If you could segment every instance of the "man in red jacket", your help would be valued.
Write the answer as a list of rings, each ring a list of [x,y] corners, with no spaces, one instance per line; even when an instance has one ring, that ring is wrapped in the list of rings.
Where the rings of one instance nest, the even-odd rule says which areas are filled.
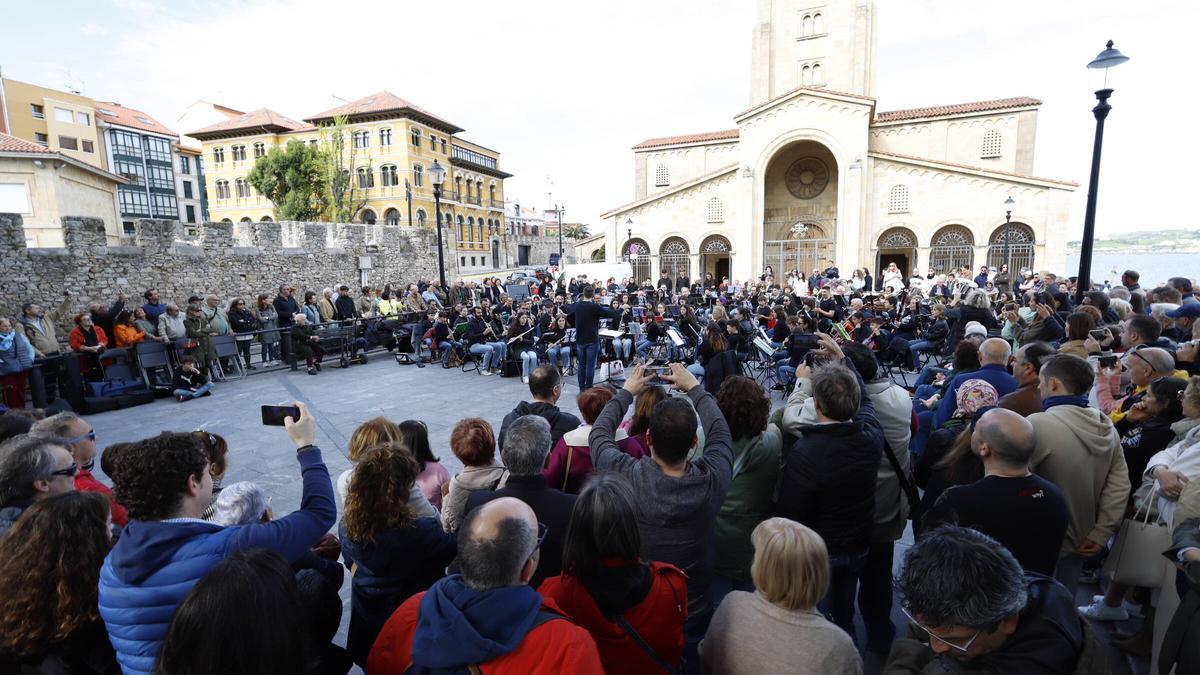
[[[58,438],[63,440],[78,466],[78,470],[74,477],[75,490],[85,492],[97,492],[103,494],[109,499],[113,524],[123,528],[129,520],[125,508],[116,502],[111,488],[98,480],[92,473],[97,458],[96,435],[91,425],[78,415],[72,412],[62,412],[39,421],[32,426],[30,433],[43,438]]]
[[[569,673],[587,675],[604,673],[591,634],[567,619],[559,609],[527,584],[538,566],[540,546],[546,533],[527,504],[508,496],[488,503],[470,512],[458,532],[458,559],[462,573],[438,580],[428,591],[409,598],[394,613],[379,634],[369,656],[367,672],[378,673],[466,671],[475,665],[484,675]]]

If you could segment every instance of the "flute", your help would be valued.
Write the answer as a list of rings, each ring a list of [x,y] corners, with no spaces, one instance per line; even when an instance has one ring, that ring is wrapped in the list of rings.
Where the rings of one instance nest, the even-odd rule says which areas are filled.
[[[531,327],[522,333],[507,340],[507,344],[511,344],[520,339],[529,333],[533,331],[535,327]]]

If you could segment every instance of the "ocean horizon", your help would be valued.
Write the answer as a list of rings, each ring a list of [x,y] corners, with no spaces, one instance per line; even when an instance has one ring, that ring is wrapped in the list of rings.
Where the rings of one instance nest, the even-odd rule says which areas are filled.
[[[1128,269],[1137,270],[1141,275],[1140,286],[1151,288],[1165,282],[1169,278],[1177,276],[1195,280],[1200,274],[1200,260],[1196,253],[1165,252],[1159,253],[1137,252],[1135,253],[1094,253],[1092,257],[1092,266],[1091,275],[1094,281],[1100,283],[1107,280],[1114,284],[1118,284],[1121,273]],[[1080,256],[1076,253],[1067,255],[1066,268],[1063,272],[1067,276],[1076,276],[1079,269]]]

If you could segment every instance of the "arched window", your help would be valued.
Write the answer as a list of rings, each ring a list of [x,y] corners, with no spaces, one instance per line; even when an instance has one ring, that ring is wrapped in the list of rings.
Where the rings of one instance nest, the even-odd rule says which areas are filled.
[[[426,223],[426,212],[422,209],[418,209],[416,215],[418,225],[424,227]]]
[[[261,218],[260,217],[260,222],[273,222],[273,219],[268,215],[266,215]]]
[[[724,222],[723,201],[718,197],[714,196],[707,201],[707,222],[712,223]]]
[[[909,191],[907,185],[896,185],[891,188],[889,195],[889,213],[905,213],[909,212]]]
[[[225,157],[225,151],[223,147],[214,147],[212,151],[213,155],[213,164],[223,164]]]
[[[655,171],[655,184],[657,187],[668,186],[670,185],[669,176],[669,170],[666,164],[657,164]]]
[[[802,20],[801,32],[801,36],[807,36],[812,34],[813,30],[813,17],[810,15],[805,15]]]
[[[424,171],[422,165],[416,163],[413,167],[413,183],[415,187],[423,187],[423,179]]]
[[[386,226],[396,226],[400,225],[401,217],[399,211],[394,208],[390,208],[385,211],[384,217]]]
[[[396,167],[393,165],[384,165],[380,167],[381,185],[384,187],[398,186],[398,175]]]
[[[666,271],[673,277],[681,273],[686,276],[690,277],[690,250],[688,244],[680,238],[672,238],[664,242],[660,250],[660,271]]]
[[[374,187],[373,172],[367,167],[361,167],[357,169],[358,185],[359,189],[366,189]]]
[[[811,67],[808,65],[804,65],[801,70],[801,75],[800,82],[802,86],[809,86],[812,82],[812,78]]]
[[[236,145],[232,147],[232,157],[233,161],[244,161],[246,158],[246,150],[244,145]]]
[[[232,223],[231,219],[227,218],[224,218],[219,222],[232,224]]]
[[[421,132],[419,128],[413,127],[411,130],[412,143],[414,147],[420,147],[421,136]]]
[[[824,33],[824,29],[823,18],[822,14],[818,13],[813,15],[813,35],[819,35]]]
[[[990,237],[988,253],[988,264],[997,268],[1011,259],[1010,270],[1017,270],[1026,268],[1033,269],[1034,261],[1035,236],[1033,230],[1027,224],[1016,222],[1010,224],[1001,224]],[[1006,238],[1009,244],[1008,251],[1004,251]]]
[[[943,273],[954,271],[963,266],[971,267],[973,263],[974,243],[973,235],[969,229],[960,225],[951,225],[943,228],[934,234],[930,251],[930,265],[936,272]]]
[[[242,177],[235,179],[235,187],[237,198],[245,198],[250,196],[249,186]]]
[[[263,157],[266,153],[265,144],[262,142],[254,142],[253,147],[254,157],[257,159]]]
[[[353,132],[353,142],[354,148],[361,149],[369,147],[370,134],[369,131],[363,130]]]
[[[485,240],[484,228],[482,220],[477,224],[476,231],[476,240],[481,242]]]
[[[218,180],[216,183],[216,198],[222,200],[230,198],[230,192],[228,180]]]
[[[360,223],[372,225],[376,223],[376,216],[375,212],[371,209],[365,209],[361,212]]]
[[[981,151],[981,158],[999,158],[1001,154],[1002,139],[1001,134],[998,130],[992,129],[984,133]]]
[[[812,79],[811,84],[815,86],[824,84],[822,77],[821,70],[821,64],[813,64],[811,73]]]
[[[392,142],[392,130],[389,128],[383,128],[385,129],[380,129],[379,134],[380,146],[383,147],[390,146]]]

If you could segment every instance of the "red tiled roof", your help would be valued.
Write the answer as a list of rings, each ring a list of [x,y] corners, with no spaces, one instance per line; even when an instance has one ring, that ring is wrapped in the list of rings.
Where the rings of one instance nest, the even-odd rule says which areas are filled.
[[[215,134],[246,129],[265,128],[271,128],[292,131],[302,129],[308,126],[266,108],[262,108],[188,133],[187,135],[198,139],[200,135]]]
[[[95,110],[97,117],[110,123],[137,129],[173,136],[178,136],[175,132],[171,130],[141,111],[123,106],[114,102],[97,101]]]
[[[1080,186],[1077,182],[1046,178],[983,167],[938,160],[903,154],[878,151],[870,151],[869,154],[887,159],[891,158],[903,160],[910,160],[935,164],[956,168],[990,173],[1020,178],[1066,185],[1076,187]]]
[[[5,133],[0,133],[0,152],[12,153],[55,154],[55,151],[35,143],[21,139]]]
[[[425,110],[406,100],[386,91],[382,91],[371,95],[316,114],[305,120],[311,123],[336,117],[388,112],[410,111],[444,126],[453,129],[455,133],[464,130],[457,126]]]
[[[1014,97],[1002,99],[935,106],[902,110],[881,112],[876,114],[875,122],[887,122],[978,113],[1001,109],[1040,106],[1042,101],[1029,97]]]
[[[727,130],[681,135],[648,139],[634,146],[633,150],[672,145],[722,140],[738,139],[740,131],[736,128]]]

